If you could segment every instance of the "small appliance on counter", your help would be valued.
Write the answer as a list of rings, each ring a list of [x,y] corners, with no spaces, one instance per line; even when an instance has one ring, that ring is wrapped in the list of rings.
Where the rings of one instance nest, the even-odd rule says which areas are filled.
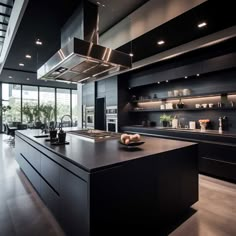
[[[172,128],[178,128],[178,120],[175,116],[172,120]]]
[[[194,121],[189,121],[189,129],[193,129],[192,130],[196,129],[196,122]]]

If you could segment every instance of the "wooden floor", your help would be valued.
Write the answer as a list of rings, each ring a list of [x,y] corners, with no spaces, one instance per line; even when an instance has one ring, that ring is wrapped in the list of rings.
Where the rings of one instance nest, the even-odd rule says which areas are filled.
[[[0,134],[0,236],[66,236],[54,218],[40,199],[24,175],[19,168],[14,158],[14,147],[7,142],[8,137],[4,135]],[[199,202],[195,204],[185,216],[177,221],[175,225],[165,233],[161,235],[182,236],[236,236],[236,185],[231,183],[200,175],[199,178],[200,186]]]

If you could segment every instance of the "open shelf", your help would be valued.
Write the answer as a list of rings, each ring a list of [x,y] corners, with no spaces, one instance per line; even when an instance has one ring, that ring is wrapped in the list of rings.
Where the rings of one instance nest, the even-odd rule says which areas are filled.
[[[185,96],[179,96],[175,97],[177,96],[171,97],[163,97],[152,99],[135,100],[132,100],[131,103],[143,103],[154,102],[158,102],[170,100],[177,100],[181,98],[182,99],[186,99],[199,98],[210,97],[226,95],[236,95],[236,92],[220,92],[222,93],[208,94],[204,93],[195,95],[194,94]]]
[[[236,107],[225,107],[221,108],[215,107],[217,108],[190,108],[174,109],[148,109],[132,110],[128,111],[131,112],[172,112],[189,111],[203,111],[220,110],[235,110],[236,112]]]

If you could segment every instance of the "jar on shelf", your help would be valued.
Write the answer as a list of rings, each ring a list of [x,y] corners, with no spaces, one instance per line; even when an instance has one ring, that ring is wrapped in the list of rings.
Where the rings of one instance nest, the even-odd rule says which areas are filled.
[[[178,103],[177,106],[179,108],[183,108],[184,107],[184,103],[183,103],[181,98],[180,98]]]

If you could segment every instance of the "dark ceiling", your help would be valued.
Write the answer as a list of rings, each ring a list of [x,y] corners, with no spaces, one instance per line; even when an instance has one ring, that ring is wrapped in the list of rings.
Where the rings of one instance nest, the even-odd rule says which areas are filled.
[[[233,6],[233,1],[215,1],[211,0],[205,2],[194,8],[175,18],[139,37],[131,42],[124,45],[117,49],[130,54],[131,50],[134,55],[133,62],[137,61],[183,44],[221,30],[227,28],[231,26],[236,25],[236,18],[235,9]],[[198,28],[198,24],[205,21],[207,22],[207,26],[202,28]],[[159,46],[156,42],[160,40],[164,40],[165,44]]]
[[[35,74],[38,68],[60,48],[60,29],[72,13],[80,0],[42,0],[38,1],[32,0],[29,2],[8,56],[4,69],[12,72],[19,71],[31,72]],[[235,25],[236,21],[235,12],[232,1],[216,1],[210,0],[187,12],[143,35],[118,49],[128,53],[132,51],[134,54],[133,61],[136,61],[201,37],[231,26]],[[146,2],[148,0],[133,0],[127,1],[122,5],[120,0],[100,0],[99,10],[100,20],[100,33],[104,32]],[[207,21],[207,26],[198,30],[197,24],[203,20]],[[156,45],[158,39],[163,39],[166,43],[161,46]],[[43,45],[35,45],[35,41],[39,38],[43,43]],[[29,54],[33,57],[30,59],[25,58],[25,54]],[[18,63],[24,63],[25,67],[20,67]],[[96,3],[98,0],[89,0]]]
[[[61,28],[66,21],[73,13],[80,0],[42,0],[38,1],[32,0],[29,2],[15,38],[3,69],[23,70],[29,72],[36,72],[38,68],[58,50],[60,49],[61,37]],[[104,32],[125,17],[148,0],[129,0],[125,6],[121,4],[119,0],[101,0],[99,5],[100,27],[100,32]],[[35,41],[39,38],[43,43],[43,45],[35,45]],[[25,54],[29,54],[33,57],[30,59],[25,58]],[[20,67],[18,63],[23,63],[25,67]],[[94,0],[91,0],[91,2],[98,3]]]

